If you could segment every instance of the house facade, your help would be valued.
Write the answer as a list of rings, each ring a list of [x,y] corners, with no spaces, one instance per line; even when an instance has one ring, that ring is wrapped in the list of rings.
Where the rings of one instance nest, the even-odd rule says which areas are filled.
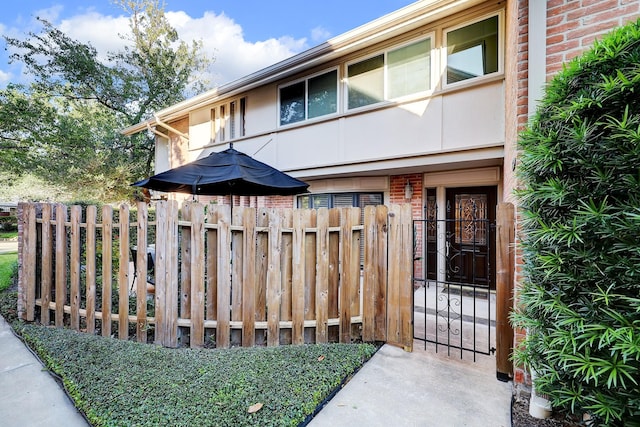
[[[243,78],[157,112],[154,118],[124,130],[125,135],[150,130],[156,133],[156,174],[211,153],[232,147],[310,184],[309,194],[290,197],[238,197],[233,204],[274,207],[329,207],[411,203],[415,219],[433,215],[443,219],[457,213],[444,207],[459,204],[472,197],[491,221],[496,211],[491,207],[502,201],[513,201],[518,134],[535,108],[545,82],[569,60],[588,48],[599,35],[640,16],[640,3],[635,0],[422,0],[332,39],[316,47]],[[515,370],[515,381],[524,382],[523,372]]]

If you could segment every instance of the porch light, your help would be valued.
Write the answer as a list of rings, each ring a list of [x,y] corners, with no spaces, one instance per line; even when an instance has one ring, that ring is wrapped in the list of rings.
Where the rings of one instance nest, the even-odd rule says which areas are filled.
[[[408,179],[404,188],[404,192],[405,198],[407,201],[411,200],[413,193],[413,188]]]

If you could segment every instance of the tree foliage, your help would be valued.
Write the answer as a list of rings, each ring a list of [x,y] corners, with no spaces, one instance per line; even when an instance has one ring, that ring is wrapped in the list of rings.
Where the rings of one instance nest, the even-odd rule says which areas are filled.
[[[152,172],[154,151],[153,135],[142,133],[129,138],[121,135],[120,130],[150,117],[154,112],[183,100],[189,94],[203,90],[206,82],[194,80],[210,63],[201,53],[201,42],[182,42],[164,15],[164,4],[156,0],[118,0],[118,4],[130,15],[130,33],[121,36],[126,43],[122,50],[108,53],[106,61],[101,61],[95,48],[90,44],[74,40],[47,21],[40,19],[42,30],[38,33],[31,33],[24,39],[4,37],[12,53],[9,60],[23,63],[32,80],[29,86],[11,85],[0,92],[0,159],[7,168],[18,173],[27,171],[64,186],[78,197],[99,198],[105,200],[120,200],[130,194],[129,183]]]
[[[521,209],[524,278],[517,311],[513,318],[515,326],[528,330],[527,338],[516,351],[516,361],[537,371],[536,390],[549,395],[554,405],[566,408],[576,413],[590,413],[593,425],[640,425],[640,102],[640,20],[610,34],[581,57],[572,62],[549,83],[545,96],[520,141],[521,155],[518,173],[523,188],[518,192]]]

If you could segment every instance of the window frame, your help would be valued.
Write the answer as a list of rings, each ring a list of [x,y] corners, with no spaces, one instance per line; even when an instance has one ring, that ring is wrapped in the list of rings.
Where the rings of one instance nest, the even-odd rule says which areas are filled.
[[[340,86],[341,78],[339,66],[328,68],[313,74],[307,75],[301,78],[277,86],[277,96],[278,100],[277,105],[277,119],[278,127],[288,127],[307,122],[322,120],[339,114],[341,110],[340,106],[341,102]],[[328,74],[334,72],[336,75],[335,85],[336,105],[335,111],[330,113],[320,115],[309,118],[309,81],[320,76]],[[295,122],[287,123],[282,123],[281,109],[282,107],[281,90],[300,83],[304,83],[304,118]]]
[[[440,67],[443,76],[442,81],[442,87],[447,88],[459,86],[492,78],[494,76],[504,73],[504,39],[505,35],[504,24],[504,10],[497,10],[460,23],[455,25],[442,28],[442,44],[440,61],[442,65]],[[449,83],[447,79],[448,67],[448,41],[449,33],[475,24],[497,16],[497,30],[498,34],[497,41],[497,71]]]
[[[246,112],[247,96],[230,99],[223,103],[211,107],[210,112],[211,131],[210,143],[221,143],[235,140],[246,136]]]
[[[362,208],[361,203],[361,195],[371,195],[380,196],[381,204],[384,204],[384,191],[349,191],[347,192],[336,192],[316,193],[312,193],[296,196],[296,209],[317,209],[324,206],[314,207],[312,202],[314,196],[327,196],[327,208],[331,209],[335,207],[335,196],[343,196],[347,195],[351,196],[353,201],[358,201],[357,206],[352,203],[352,207],[358,207]],[[309,198],[310,206],[306,208],[301,206],[301,200],[306,197]],[[341,208],[345,206],[337,206]]]
[[[402,42],[374,52],[366,56],[359,57],[344,64],[344,107],[346,111],[354,111],[374,107],[386,102],[392,102],[409,98],[423,96],[432,93],[436,88],[438,61],[436,61],[437,51],[436,43],[437,39],[435,30]],[[394,52],[429,39],[430,46],[428,51],[430,63],[428,89],[406,94],[391,98],[389,95],[390,91],[389,70],[389,53]],[[355,107],[349,107],[349,66],[367,61],[381,55],[383,56],[383,98],[381,101]]]

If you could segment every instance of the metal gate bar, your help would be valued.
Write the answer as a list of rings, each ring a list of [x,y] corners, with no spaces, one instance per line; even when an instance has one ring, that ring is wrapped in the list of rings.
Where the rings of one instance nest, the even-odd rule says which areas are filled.
[[[436,353],[444,346],[450,356],[452,349],[459,350],[461,359],[465,352],[471,352],[476,362],[476,354],[490,355],[496,351],[492,343],[492,330],[495,326],[495,294],[491,287],[493,281],[491,256],[478,256],[479,243],[476,239],[479,230],[484,230],[482,244],[490,255],[495,241],[495,222],[484,219],[468,218],[463,221],[454,219],[437,219],[437,213],[431,212],[425,219],[413,220],[414,242],[414,269],[413,273],[414,297],[414,339],[424,342],[425,350],[428,343],[435,344]],[[449,241],[460,241],[463,228],[474,237],[466,249],[455,248]],[[479,278],[476,274],[477,270],[486,273]]]

